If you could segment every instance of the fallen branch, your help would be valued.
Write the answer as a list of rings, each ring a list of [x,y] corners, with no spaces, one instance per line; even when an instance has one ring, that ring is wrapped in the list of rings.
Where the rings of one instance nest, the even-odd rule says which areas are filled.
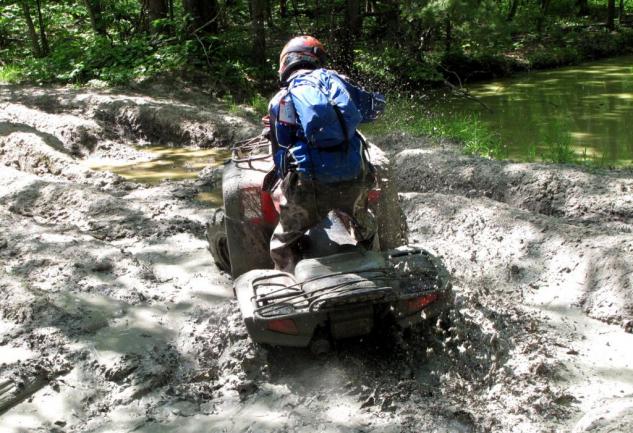
[[[491,113],[494,111],[478,98],[470,94],[468,90],[463,87],[461,78],[459,76],[456,72],[448,70],[448,69],[441,65],[439,66],[446,72],[451,74],[455,76],[459,84],[459,88],[445,79],[443,80],[444,84],[451,88],[456,95],[462,96],[475,101]]]
[[[44,375],[39,375],[30,378],[23,384],[19,384],[10,379],[0,381],[0,415],[17,405],[41,389],[48,384],[50,379]]]
[[[208,52],[203,42],[199,36],[195,33],[193,33],[193,35],[197,40],[200,44],[204,53],[207,65],[208,65],[209,69],[212,69],[212,67],[208,53]]]
[[[17,380],[11,373],[6,371],[1,373],[0,380],[0,416],[6,412],[24,401],[59,377],[70,371],[70,365],[59,365],[52,369],[45,369],[39,366],[31,369],[28,373],[22,369],[23,373]]]
[[[466,88],[458,87],[446,80],[444,80],[444,84],[451,88],[455,94],[459,95],[476,102],[486,109],[488,112],[493,113],[493,111],[491,108],[478,98],[470,94]]]

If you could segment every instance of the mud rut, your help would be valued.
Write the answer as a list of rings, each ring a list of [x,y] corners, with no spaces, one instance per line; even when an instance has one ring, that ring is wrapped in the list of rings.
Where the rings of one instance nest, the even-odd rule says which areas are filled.
[[[214,210],[194,199],[200,190],[218,184],[219,170],[205,168],[196,179],[147,186],[126,181],[113,173],[90,171],[85,163],[92,158],[141,162],[149,157],[132,144],[157,143],[174,145],[217,146],[254,134],[258,128],[196,93],[169,94],[163,89],[134,93],[7,87],[0,87],[0,318],[0,432],[327,432],[630,431],[633,424],[632,321],[633,177],[627,172],[589,172],[572,168],[504,163],[460,156],[453,148],[402,136],[384,137],[380,147],[391,152],[412,240],[442,256],[455,276],[456,307],[446,319],[406,335],[390,332],[339,345],[334,352],[316,359],[304,351],[257,347],[248,340],[231,293],[231,280],[213,267],[204,241],[204,225]]]

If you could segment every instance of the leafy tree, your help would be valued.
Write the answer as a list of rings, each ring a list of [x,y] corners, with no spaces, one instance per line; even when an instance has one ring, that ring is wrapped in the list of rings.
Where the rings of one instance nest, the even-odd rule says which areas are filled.
[[[160,30],[160,25],[156,25],[156,21],[160,22],[168,17],[169,6],[167,0],[143,0],[143,8],[147,10],[148,28],[149,30],[154,32]]]
[[[221,87],[235,93],[248,92],[256,86],[275,86],[275,68],[270,62],[289,38],[299,34],[313,34],[326,43],[332,66],[362,80],[372,80],[375,85],[414,89],[425,83],[466,80],[503,74],[526,63],[538,67],[568,63],[586,57],[614,54],[624,50],[629,32],[615,22],[616,13],[615,0],[481,0],[107,0],[0,0],[0,68],[9,67],[25,80],[84,82],[93,78],[119,83],[174,71],[210,76]],[[618,31],[604,37],[586,24],[604,22],[606,16],[609,29]],[[618,15],[623,17],[633,0],[619,0]]]

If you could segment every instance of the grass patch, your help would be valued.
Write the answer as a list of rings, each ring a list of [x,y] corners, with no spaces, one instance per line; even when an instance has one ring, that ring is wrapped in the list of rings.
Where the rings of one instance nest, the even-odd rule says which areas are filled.
[[[555,122],[550,128],[548,128],[544,138],[544,141],[547,146],[547,151],[543,156],[543,160],[555,163],[578,163],[579,159],[572,146],[572,137],[567,126],[559,122]]]
[[[415,136],[427,136],[440,139],[448,139],[462,144],[465,153],[483,156],[490,158],[501,159],[507,157],[507,151],[499,136],[474,115],[463,115],[457,114],[447,115],[435,114],[422,108],[420,103],[400,99],[389,103],[388,108],[380,120],[372,124],[364,125],[361,130],[370,135],[384,135],[395,132],[405,132]]]
[[[20,81],[22,74],[21,68],[15,65],[8,65],[0,67],[0,83],[17,83]]]
[[[261,122],[261,118],[268,113],[268,99],[259,93],[255,92],[250,98],[241,98],[229,93],[225,94],[221,99],[227,106],[229,113],[234,115],[246,117],[258,124]]]
[[[250,105],[258,116],[265,116],[268,112],[268,99],[264,97],[257,92],[252,98],[251,96]]]

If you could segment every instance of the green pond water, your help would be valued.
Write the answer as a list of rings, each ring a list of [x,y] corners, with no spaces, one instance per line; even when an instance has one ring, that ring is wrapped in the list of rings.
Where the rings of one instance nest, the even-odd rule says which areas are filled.
[[[476,102],[465,98],[453,98],[436,105],[434,109],[447,113],[474,114],[500,136],[507,149],[509,159],[527,160],[547,153],[552,145],[567,145],[579,158],[612,165],[630,165],[633,160],[633,55],[547,71],[528,73],[509,78],[467,86],[471,94],[491,109],[486,109]]]

